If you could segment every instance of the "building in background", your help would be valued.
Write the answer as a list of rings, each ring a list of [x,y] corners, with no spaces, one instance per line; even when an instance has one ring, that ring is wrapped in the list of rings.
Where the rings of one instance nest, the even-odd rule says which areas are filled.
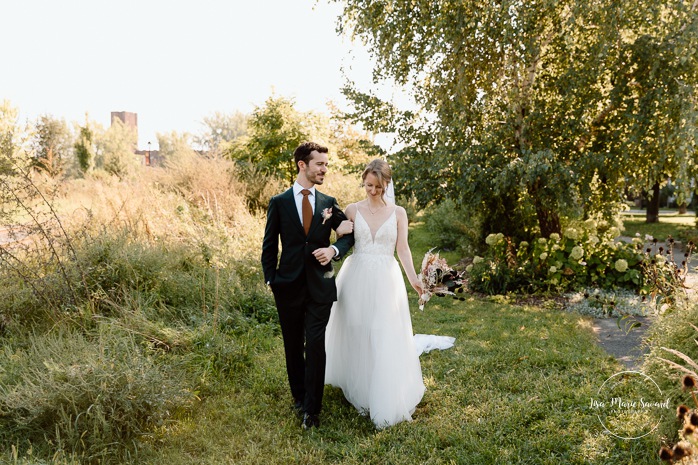
[[[125,125],[134,129],[137,135],[138,128],[137,113],[128,112],[124,111],[116,112],[112,111],[111,114],[111,121],[113,122],[115,118],[117,118],[122,121]]]
[[[136,140],[138,140],[138,122],[137,113],[122,111],[111,111],[111,122],[113,123],[114,119],[118,119],[127,126],[134,129],[136,136]],[[151,150],[149,141],[147,150],[139,150],[134,146],[134,153],[141,164],[145,166],[158,166],[159,150]]]

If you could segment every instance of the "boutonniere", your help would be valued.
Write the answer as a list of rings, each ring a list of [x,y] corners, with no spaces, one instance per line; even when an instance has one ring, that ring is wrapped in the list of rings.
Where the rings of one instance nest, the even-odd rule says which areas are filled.
[[[322,223],[324,225],[326,221],[332,217],[332,208],[325,208],[322,212],[322,216],[323,220]]]

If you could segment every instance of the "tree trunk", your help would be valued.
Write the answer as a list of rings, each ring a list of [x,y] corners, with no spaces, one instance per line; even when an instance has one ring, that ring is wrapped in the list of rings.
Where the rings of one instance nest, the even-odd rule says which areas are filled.
[[[648,200],[648,204],[646,212],[646,223],[659,223],[659,206],[660,188],[658,182],[653,185],[652,190],[652,196]]]
[[[542,237],[549,238],[552,233],[561,233],[561,225],[559,216],[556,211],[546,207],[539,202],[536,202],[535,208]]]
[[[678,213],[681,214],[686,214],[687,212],[687,206],[686,202],[685,202],[678,206]]]

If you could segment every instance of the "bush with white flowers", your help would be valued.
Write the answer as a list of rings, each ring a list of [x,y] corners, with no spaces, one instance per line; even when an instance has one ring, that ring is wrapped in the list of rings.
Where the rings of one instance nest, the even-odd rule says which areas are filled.
[[[600,231],[595,220],[588,220],[564,229],[562,235],[554,233],[548,238],[541,237],[531,242],[513,243],[501,234],[491,234],[485,239],[489,249],[484,257],[476,257],[468,270],[470,286],[473,291],[491,294],[511,292],[537,293],[542,292],[564,292],[586,288],[615,289],[623,288],[641,290],[646,283],[641,264],[647,258],[643,251],[643,240],[638,237],[629,242],[617,240],[621,232],[615,227]]]

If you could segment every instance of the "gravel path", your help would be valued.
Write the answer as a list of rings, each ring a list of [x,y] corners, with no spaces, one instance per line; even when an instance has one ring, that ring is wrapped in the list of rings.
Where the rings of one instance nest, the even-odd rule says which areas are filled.
[[[642,363],[644,354],[647,354],[647,348],[643,343],[643,338],[650,324],[650,317],[634,317],[642,325],[629,330],[625,326],[630,323],[627,319],[619,322],[616,318],[595,318],[593,324],[593,329],[597,337],[597,341],[606,351],[624,365],[627,370],[637,370]]]
[[[642,363],[644,355],[648,352],[648,347],[643,344],[643,338],[652,320],[652,317],[634,317],[641,325],[628,331],[626,324],[628,320],[624,320],[619,323],[616,318],[595,318],[593,322],[593,329],[597,337],[598,342],[606,351],[620,362],[629,370],[638,370]],[[698,272],[696,268],[697,263],[694,258],[690,265],[686,281],[690,300],[698,300]]]

